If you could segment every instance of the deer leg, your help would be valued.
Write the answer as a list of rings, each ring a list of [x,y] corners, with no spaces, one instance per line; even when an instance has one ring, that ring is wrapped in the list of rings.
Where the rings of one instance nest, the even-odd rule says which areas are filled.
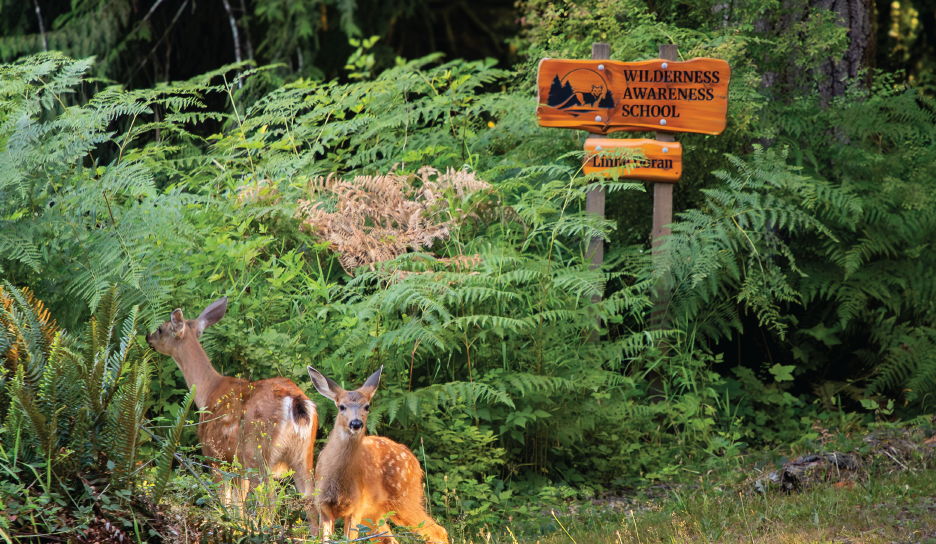
[[[361,524],[362,516],[362,512],[356,512],[350,513],[344,517],[345,526],[344,531],[345,536],[349,539],[357,538],[359,533],[358,529],[358,525]]]
[[[446,544],[449,542],[447,532],[444,528],[432,520],[427,517],[426,522],[418,532],[422,535],[426,537],[426,541],[432,543],[439,543]]]
[[[319,514],[319,524],[321,537],[321,541],[325,543],[334,532],[335,519],[333,511],[329,506],[323,504],[318,506]]]
[[[374,530],[374,534],[388,533],[380,538],[381,544],[396,544],[397,542],[393,536],[390,527],[385,523],[383,523]]]
[[[315,536],[319,533],[318,512],[314,504],[313,496],[314,490],[314,483],[310,471],[297,471],[294,476],[294,482],[298,492],[304,495],[307,517],[310,529],[310,535]]]
[[[239,478],[232,478],[227,481],[219,471],[216,465],[213,474],[213,480],[218,486],[219,498],[224,508],[230,510],[243,508],[243,500],[239,492],[241,484]]]
[[[232,478],[231,483],[232,499],[235,494],[237,498],[237,507],[240,508],[242,512],[246,513],[247,507],[246,501],[250,488],[250,480],[246,478]]]
[[[349,539],[358,538],[366,538],[368,542],[372,540],[376,540],[386,544],[395,544],[396,540],[393,537],[389,527],[386,522],[386,518],[375,514],[371,517],[364,518],[365,512],[359,511],[345,517],[345,534]],[[368,537],[362,537],[358,528],[360,526],[367,527]],[[373,536],[385,532],[388,534],[385,536],[379,537]]]
[[[236,510],[242,512],[246,512],[246,499],[249,489],[250,484],[248,480],[236,477],[226,481],[220,476],[214,479],[221,485],[219,491],[221,501],[225,508],[232,512]]]
[[[390,518],[395,524],[403,526],[413,527],[414,531],[426,538],[427,543],[437,543],[448,544],[448,538],[447,531],[430,517],[424,508],[419,507],[413,508],[406,508],[404,507],[395,515]],[[418,526],[422,523],[422,527]]]
[[[271,470],[263,458],[259,458],[257,475],[259,478],[259,482],[251,482],[250,487],[255,493],[258,504],[258,512],[264,520],[267,515],[271,518],[275,512],[276,500],[276,494]]]
[[[212,472],[212,478],[214,482],[217,486],[218,491],[219,499],[226,509],[230,503],[228,495],[227,488],[224,483],[223,479],[217,471],[217,466],[212,464],[213,469]]]

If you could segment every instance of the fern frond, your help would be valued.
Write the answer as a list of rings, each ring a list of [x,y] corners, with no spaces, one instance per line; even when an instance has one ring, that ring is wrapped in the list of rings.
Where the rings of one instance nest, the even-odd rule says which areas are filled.
[[[151,493],[153,503],[158,505],[172,474],[171,469],[187,416],[195,394],[195,386],[194,384],[183,399],[175,421],[170,428],[157,457],[156,472]]]

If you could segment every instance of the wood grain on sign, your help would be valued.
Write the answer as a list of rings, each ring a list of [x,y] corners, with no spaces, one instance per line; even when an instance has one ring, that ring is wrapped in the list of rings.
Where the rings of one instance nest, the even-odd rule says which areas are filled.
[[[672,61],[661,59],[637,62],[544,59],[539,62],[537,114],[540,126],[583,130],[601,134],[619,131],[691,132],[718,135],[725,129],[730,75],[730,68],[726,60],[697,58],[687,61]]]
[[[585,143],[586,161],[583,173],[588,174],[606,171],[609,177],[616,172],[619,178],[628,179],[637,179],[658,182],[678,182],[682,171],[682,146],[676,142],[662,142],[648,139],[614,140],[589,137]],[[636,156],[623,150],[642,151],[643,157]]]

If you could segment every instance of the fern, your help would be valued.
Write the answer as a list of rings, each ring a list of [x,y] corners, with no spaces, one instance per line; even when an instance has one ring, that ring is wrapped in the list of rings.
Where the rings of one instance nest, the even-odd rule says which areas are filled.
[[[881,83],[859,102],[841,99],[825,110],[816,112],[818,122],[842,126],[837,136],[853,144],[820,146],[814,133],[797,133],[796,150],[814,148],[822,151],[815,160],[805,162],[815,177],[825,177],[848,189],[855,201],[844,214],[834,207],[824,210],[836,240],[818,244],[799,242],[797,251],[808,256],[801,269],[804,275],[797,283],[804,301],[816,314],[803,324],[797,339],[812,348],[816,340],[809,332],[816,327],[839,330],[844,343],[858,338],[857,357],[849,371],[866,379],[867,394],[887,394],[917,401],[936,390],[933,379],[936,363],[929,355],[936,315],[928,302],[936,292],[931,272],[936,263],[927,247],[936,231],[930,187],[936,132],[932,104],[915,92],[893,84],[892,76],[882,76]],[[835,170],[823,165],[835,163]]]
[[[175,421],[168,431],[164,443],[157,456],[156,467],[156,472],[151,493],[153,504],[159,503],[172,474],[171,469],[190,407],[194,397],[195,389],[194,384],[183,400]]]
[[[48,310],[26,290],[19,290],[7,284],[0,293],[4,326],[0,332],[8,349],[2,354],[4,372],[15,363],[10,382],[0,394],[0,417],[13,433],[0,436],[3,448],[25,462],[39,461],[46,463],[44,480],[69,488],[80,483],[80,473],[98,471],[105,459],[113,468],[111,485],[115,488],[132,487],[149,381],[148,351],[136,346],[137,307],[124,312],[118,288],[113,287],[104,296],[97,315],[88,326],[87,345],[82,351],[73,338],[50,322]],[[38,341],[24,342],[28,337]],[[51,342],[45,340],[51,334]]]
[[[0,261],[6,269],[12,264],[24,265],[30,273],[40,275],[54,272],[62,279],[65,293],[74,294],[94,311],[112,284],[119,281],[133,288],[126,294],[145,307],[152,321],[162,309],[168,291],[158,280],[163,272],[158,261],[151,258],[153,247],[165,238],[184,239],[184,225],[172,218],[187,199],[177,193],[160,194],[156,189],[154,176],[157,170],[154,149],[139,153],[132,144],[157,128],[171,133],[176,124],[146,125],[141,118],[151,116],[156,108],[174,111],[199,105],[197,86],[165,92],[104,90],[85,104],[76,104],[73,89],[82,83],[93,60],[74,61],[57,54],[49,53],[0,67],[0,98],[10,109],[0,121],[0,138],[6,151],[0,155],[0,193],[10,196],[3,199],[0,226]],[[130,128],[122,134],[109,127],[126,122]]]
[[[715,339],[731,335],[731,330],[741,330],[741,323],[736,312],[727,301],[730,292],[736,302],[754,311],[762,324],[767,325],[783,338],[787,329],[781,310],[785,304],[805,302],[789,276],[801,274],[793,251],[781,232],[794,236],[815,234],[834,241],[831,231],[818,216],[818,209],[834,209],[844,217],[861,209],[854,197],[812,178],[799,174],[797,168],[786,165],[786,155],[757,148],[749,163],[736,157],[728,157],[738,173],[720,172],[716,175],[726,183],[724,189],[704,190],[707,211],[691,210],[681,215],[664,247],[666,261],[658,273],[662,278],[670,274],[674,292],[666,314],[684,326],[692,324],[699,333]]]
[[[0,325],[4,330],[4,334],[0,334],[0,355],[3,359],[5,370],[10,373],[16,372],[18,366],[23,365],[25,379],[32,384],[36,384],[39,380],[47,360],[47,354],[52,348],[56,333],[56,324],[54,320],[50,321],[49,311],[41,301],[35,298],[34,294],[27,288],[21,291],[12,286],[9,282],[5,282],[0,288]]]

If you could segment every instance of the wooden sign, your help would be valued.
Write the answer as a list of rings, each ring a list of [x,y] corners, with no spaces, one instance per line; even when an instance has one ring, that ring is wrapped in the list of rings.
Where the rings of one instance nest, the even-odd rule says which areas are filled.
[[[625,62],[606,60],[578,60],[542,59],[538,71],[538,101],[537,114],[540,126],[583,130],[601,134],[620,131],[691,132],[718,135],[725,129],[730,75],[730,68],[726,60],[697,58],[687,61],[671,61],[660,59],[637,62]]]
[[[647,139],[625,140],[615,140],[590,137],[585,142],[586,161],[584,165],[584,174],[603,172],[610,176],[615,172],[619,178],[634,179],[658,182],[678,182],[682,171],[682,146],[676,142],[663,142]],[[642,151],[643,158],[620,152],[627,149]]]

